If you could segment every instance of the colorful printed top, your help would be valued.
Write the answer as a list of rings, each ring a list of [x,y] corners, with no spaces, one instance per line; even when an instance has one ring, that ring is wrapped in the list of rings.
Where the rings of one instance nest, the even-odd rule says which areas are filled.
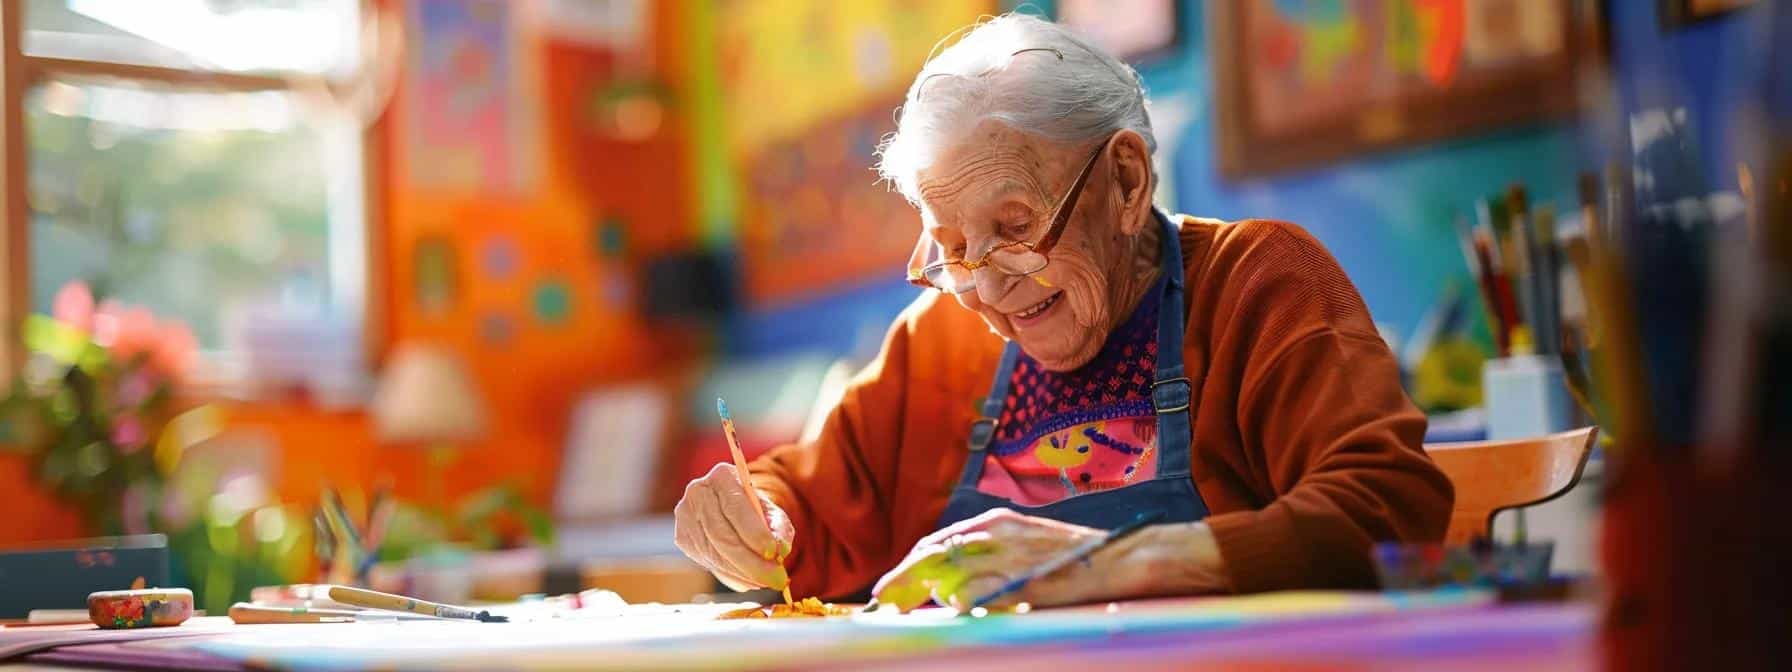
[[[1122,487],[1136,480],[1148,480],[1156,476],[1156,418],[1152,408],[1151,389],[1157,356],[1156,319],[1162,291],[1162,279],[1139,303],[1130,317],[1112,332],[1097,355],[1085,365],[1071,372],[1051,372],[1022,351],[1011,378],[1009,394],[977,489],[1024,506],[1040,506],[1082,493]]]

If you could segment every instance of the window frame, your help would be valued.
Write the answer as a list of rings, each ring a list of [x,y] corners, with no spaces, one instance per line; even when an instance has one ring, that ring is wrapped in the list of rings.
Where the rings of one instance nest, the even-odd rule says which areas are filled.
[[[26,358],[19,328],[32,311],[28,136],[25,130],[25,95],[33,86],[58,77],[103,78],[156,84],[190,91],[228,93],[296,90],[296,81],[280,77],[25,54],[24,0],[0,0],[0,330],[0,373],[10,379]],[[384,109],[361,130],[363,282],[361,329],[363,368],[372,372],[382,358],[387,344],[385,250],[387,164],[385,143],[389,137],[387,116]],[[189,392],[210,396],[234,381],[199,379]],[[383,9],[384,0],[369,3],[371,10]]]

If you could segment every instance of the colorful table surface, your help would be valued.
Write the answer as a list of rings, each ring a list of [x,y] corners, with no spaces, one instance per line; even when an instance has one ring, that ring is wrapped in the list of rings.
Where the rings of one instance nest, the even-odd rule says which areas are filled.
[[[1585,669],[1593,667],[1593,608],[1584,604],[1496,605],[1486,593],[1457,591],[1398,595],[1369,593],[1295,592],[1251,596],[1140,601],[963,619],[939,609],[903,615],[878,613],[826,620],[715,621],[723,605],[632,605],[605,612],[498,624],[440,621],[297,625],[231,626],[197,618],[190,636],[75,642],[30,654],[23,661],[82,666],[217,670],[244,669],[338,670],[359,669],[681,669],[686,668],[781,669],[866,668],[1001,669],[1123,664],[1129,669],[1200,666],[1239,669]],[[12,633],[0,632],[0,650],[5,650]]]

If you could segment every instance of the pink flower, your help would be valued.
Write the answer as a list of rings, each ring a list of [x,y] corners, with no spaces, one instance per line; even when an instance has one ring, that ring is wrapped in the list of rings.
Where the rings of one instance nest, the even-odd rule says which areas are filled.
[[[159,341],[152,355],[152,365],[169,377],[177,379],[181,378],[191,365],[198,347],[196,340],[191,331],[185,324],[177,321],[169,321],[161,324],[159,328]]]
[[[141,420],[135,416],[129,415],[123,415],[114,420],[111,442],[125,454],[132,454],[142,447],[147,438],[146,432]]]
[[[59,289],[53,300],[52,317],[57,321],[65,325],[84,332],[92,331],[95,314],[94,298],[90,288],[85,282],[77,280],[68,283]]]
[[[123,375],[119,380],[116,395],[116,402],[119,407],[126,408],[134,407],[146,402],[156,390],[158,379],[150,372],[140,369],[135,369]]]
[[[149,310],[108,300],[102,303],[91,314],[93,341],[110,352],[112,359],[121,364],[128,364],[143,358],[146,370],[160,378],[179,379],[190,368],[198,350],[198,342],[187,325],[175,320],[158,320]]]
[[[95,342],[111,351],[112,356],[121,361],[129,361],[138,355],[151,352],[156,345],[159,328],[153,315],[146,309],[138,307],[126,307],[112,301],[102,302],[93,318],[93,332]]]

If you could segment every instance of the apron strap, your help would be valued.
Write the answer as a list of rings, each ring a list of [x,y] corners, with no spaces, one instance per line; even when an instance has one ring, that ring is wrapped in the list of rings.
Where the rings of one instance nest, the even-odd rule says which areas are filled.
[[[1010,382],[1020,351],[1017,345],[1011,342],[1005,346],[991,384],[989,395],[980,403],[979,416],[973,421],[969,436],[967,462],[961,475],[960,486],[974,488],[980,479],[986,460],[986,449],[993,441],[1008,394]]]
[[[1170,218],[1158,212],[1164,231],[1160,237],[1163,274],[1165,282],[1158,314],[1158,325],[1156,367],[1151,396],[1157,419],[1158,476],[1162,477],[1177,476],[1188,477],[1191,473],[1192,432],[1190,407],[1192,402],[1193,385],[1186,375],[1182,351],[1184,331],[1184,275],[1178,230]]]

